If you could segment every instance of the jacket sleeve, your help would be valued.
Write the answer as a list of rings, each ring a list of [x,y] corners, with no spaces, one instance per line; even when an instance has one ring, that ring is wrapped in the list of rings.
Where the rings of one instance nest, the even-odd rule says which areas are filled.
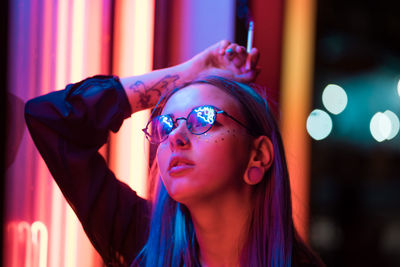
[[[25,119],[34,142],[66,199],[78,217],[88,237],[108,265],[116,264],[125,265],[131,262],[143,246],[147,237],[149,217],[148,203],[139,197],[127,185],[116,179],[98,150],[107,140],[109,131],[118,132],[123,120],[131,115],[131,109],[126,95],[118,78],[111,76],[94,76],[78,83],[68,85],[65,89],[47,94],[28,101],[25,107]]]

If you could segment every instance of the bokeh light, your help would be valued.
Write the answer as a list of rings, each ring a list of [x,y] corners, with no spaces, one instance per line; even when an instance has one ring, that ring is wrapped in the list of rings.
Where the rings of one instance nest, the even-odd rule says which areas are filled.
[[[372,118],[370,122],[370,130],[373,137],[376,141],[381,142],[388,138],[392,130],[391,121],[387,115],[381,112],[377,112]]]
[[[336,115],[342,112],[345,108],[347,104],[348,99],[345,90],[341,87],[337,85],[333,84],[328,84],[323,91],[322,96],[322,100],[323,104],[328,111]]]
[[[400,97],[400,78],[397,85],[398,96],[399,95]]]
[[[384,113],[389,119],[391,123],[391,131],[386,139],[389,140],[393,139],[398,133],[399,132],[400,124],[399,119],[395,113],[389,110],[386,110]]]
[[[328,113],[324,111],[319,109],[314,109],[310,114],[307,119],[306,127],[309,134],[313,139],[317,140],[321,140],[327,137],[330,133],[332,129],[332,120]]]

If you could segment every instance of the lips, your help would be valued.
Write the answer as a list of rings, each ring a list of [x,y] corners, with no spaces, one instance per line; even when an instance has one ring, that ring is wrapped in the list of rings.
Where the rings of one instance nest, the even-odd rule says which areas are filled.
[[[171,176],[176,176],[185,172],[192,169],[194,166],[195,165],[194,162],[184,157],[177,156],[173,156],[170,160],[168,167],[168,171]]]

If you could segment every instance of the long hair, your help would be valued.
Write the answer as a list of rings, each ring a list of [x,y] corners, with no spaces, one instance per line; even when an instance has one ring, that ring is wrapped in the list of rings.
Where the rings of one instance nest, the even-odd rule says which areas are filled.
[[[254,207],[252,212],[246,241],[243,247],[240,259],[240,266],[264,266],[283,267],[292,266],[292,252],[294,244],[298,239],[295,233],[292,216],[290,184],[281,136],[276,122],[269,108],[266,100],[250,86],[215,76],[210,76],[203,79],[192,82],[189,84],[208,84],[215,86],[233,97],[240,103],[241,111],[245,118],[247,126],[258,136],[265,135],[270,139],[273,145],[274,155],[273,163],[261,182],[254,186]],[[156,188],[154,192],[153,209],[148,241],[135,261],[134,265],[150,267],[163,266],[200,266],[198,254],[198,246],[193,225],[189,211],[186,207],[170,198],[162,182],[157,178]],[[165,103],[176,91],[189,85],[187,84],[165,95],[154,110],[152,116],[160,114]],[[158,174],[156,162],[152,171]]]

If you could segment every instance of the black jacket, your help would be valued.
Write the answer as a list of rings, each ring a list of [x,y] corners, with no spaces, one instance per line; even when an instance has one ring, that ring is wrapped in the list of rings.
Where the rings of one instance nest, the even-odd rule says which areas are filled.
[[[147,238],[149,219],[149,207],[147,202],[136,195],[129,186],[118,180],[97,150],[106,143],[110,131],[117,132],[125,118],[130,117],[131,111],[129,103],[118,77],[108,76],[95,76],[74,84],[70,84],[63,90],[53,92],[28,101],[25,107],[25,119],[33,140],[60,189],[82,224],[87,235],[107,265],[129,265],[141,249]]]

